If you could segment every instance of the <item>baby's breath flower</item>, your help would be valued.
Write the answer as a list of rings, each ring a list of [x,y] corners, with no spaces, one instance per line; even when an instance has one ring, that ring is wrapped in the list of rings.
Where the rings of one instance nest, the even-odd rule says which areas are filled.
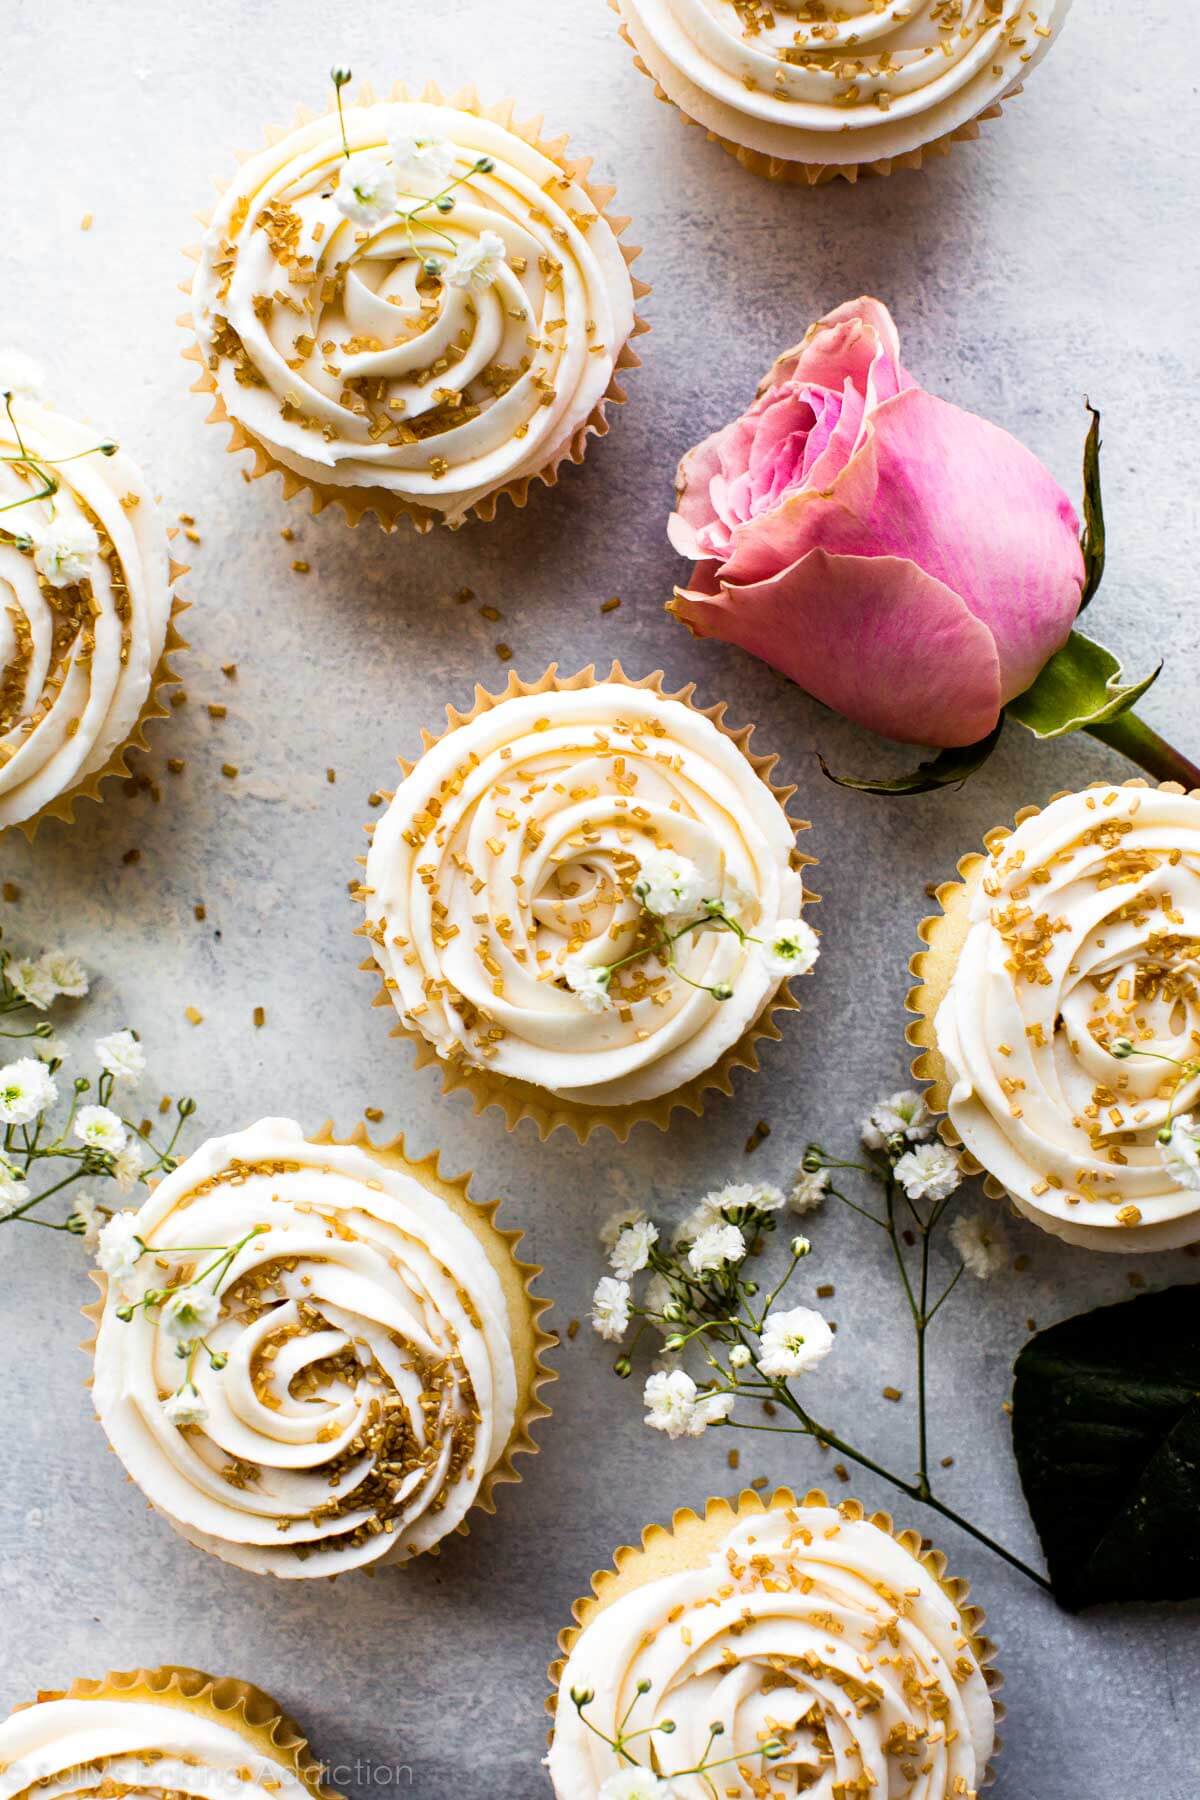
[[[610,1262],[616,1276],[627,1281],[646,1267],[653,1247],[658,1239],[659,1234],[656,1226],[647,1219],[638,1223],[629,1225],[619,1235],[610,1256]]]
[[[783,976],[804,974],[811,970],[819,956],[819,940],[815,931],[806,921],[797,919],[778,921],[770,936],[759,946],[760,959],[771,974]]]
[[[145,1052],[138,1038],[130,1029],[119,1030],[97,1040],[94,1047],[96,1055],[103,1069],[112,1075],[116,1082],[134,1084],[145,1070],[146,1064]]]
[[[1161,1146],[1161,1155],[1170,1179],[1178,1186],[1189,1189],[1200,1188],[1200,1128],[1192,1115],[1186,1114],[1175,1118],[1171,1123],[1170,1136]]]
[[[1007,1261],[1007,1245],[1003,1229],[998,1219],[979,1214],[957,1216],[950,1225],[950,1237],[967,1270],[982,1281],[1003,1270]]]
[[[461,246],[444,276],[448,285],[457,289],[469,289],[478,293],[484,292],[492,285],[507,257],[507,247],[503,238],[493,230],[483,230],[477,242]]]
[[[645,1421],[652,1429],[664,1432],[671,1440],[690,1434],[697,1392],[696,1384],[683,1369],[656,1371],[648,1377],[644,1387]]]
[[[601,1278],[593,1294],[591,1321],[594,1330],[606,1341],[620,1342],[629,1324],[630,1287],[628,1282],[610,1276]]]
[[[720,1214],[710,1206],[708,1196],[693,1208],[676,1226],[673,1236],[673,1243],[677,1248],[686,1243],[693,1241],[706,1229],[714,1224],[721,1222]]]
[[[819,1208],[827,1196],[830,1183],[830,1171],[824,1167],[810,1172],[801,1167],[796,1176],[788,1201],[791,1210],[801,1216]]]
[[[708,1427],[726,1422],[733,1410],[736,1398],[735,1394],[716,1391],[699,1395],[694,1406],[688,1429],[688,1436],[700,1436]]]
[[[614,1007],[615,1003],[610,991],[612,972],[610,967],[587,962],[582,955],[576,953],[565,961],[563,972],[569,988],[580,997],[586,1011],[593,1013],[599,1013]]]
[[[902,1090],[877,1103],[863,1123],[861,1129],[862,1142],[870,1149],[882,1149],[889,1139],[898,1138],[918,1142],[928,1137],[933,1131],[933,1121],[922,1095],[913,1090]]]
[[[732,1369],[741,1369],[749,1365],[752,1359],[749,1347],[744,1344],[737,1344],[732,1347],[729,1353],[729,1364]]]
[[[803,1235],[796,1235],[791,1241],[791,1253],[795,1258],[800,1259],[810,1254],[812,1249],[811,1241]]]
[[[99,539],[90,522],[81,514],[56,515],[47,522],[31,522],[28,530],[34,546],[34,565],[40,575],[56,590],[75,586],[89,575],[99,548]]]
[[[920,1145],[901,1156],[895,1166],[896,1179],[901,1183],[910,1199],[930,1199],[936,1202],[948,1198],[960,1185],[961,1177],[956,1156],[942,1143]]]
[[[81,1223],[79,1232],[86,1247],[94,1251],[98,1246],[104,1220],[95,1197],[85,1190],[75,1193],[73,1205],[73,1218]]]
[[[6,347],[0,350],[0,396],[36,397],[44,385],[43,371],[36,361],[20,350]]]
[[[397,177],[420,178],[426,179],[437,189],[443,188],[452,174],[458,157],[457,147],[447,140],[417,139],[407,133],[399,132],[389,138],[389,145]]]
[[[673,1332],[680,1320],[670,1315],[678,1310],[670,1283],[663,1274],[654,1274],[646,1287],[643,1302],[643,1310],[652,1325],[664,1336]]]
[[[599,1239],[604,1248],[612,1250],[621,1234],[628,1226],[642,1223],[646,1216],[642,1208],[634,1206],[618,1209],[610,1214],[600,1230]]]
[[[21,1177],[21,1171],[5,1157],[0,1154],[0,1219],[9,1217],[14,1209],[28,1198],[30,1190]]]
[[[141,1177],[145,1160],[142,1148],[137,1138],[132,1136],[127,1136],[126,1141],[114,1158],[112,1173],[121,1191],[127,1192],[133,1188]]]
[[[38,1011],[46,1011],[58,994],[58,990],[42,958],[12,959],[6,966],[5,973],[10,984],[25,1002]]]
[[[179,1342],[189,1343],[203,1337],[217,1325],[220,1315],[220,1300],[213,1291],[190,1284],[173,1291],[164,1302],[161,1311],[161,1325],[166,1335]]]
[[[89,988],[89,977],[81,962],[63,949],[54,949],[45,952],[40,961],[55,989],[57,995],[73,998],[81,998],[87,995]]]
[[[350,220],[365,227],[374,227],[396,211],[397,202],[395,176],[390,162],[377,152],[366,152],[355,155],[342,166],[334,199],[339,210]]]
[[[164,1415],[169,1423],[180,1428],[191,1425],[203,1425],[209,1417],[209,1409],[191,1382],[185,1384],[163,1402]]]
[[[80,1108],[74,1120],[74,1134],[82,1142],[91,1148],[116,1156],[125,1146],[127,1138],[126,1128],[117,1114],[110,1109],[100,1105],[91,1105]]]
[[[651,846],[642,852],[639,859],[639,873],[634,885],[634,893],[646,910],[660,917],[688,914],[696,911],[704,898],[704,882],[699,870],[693,862],[673,851]]]
[[[0,1123],[21,1125],[30,1123],[57,1099],[57,1087],[45,1064],[34,1058],[22,1058],[0,1068]]]
[[[115,1281],[120,1282],[132,1275],[145,1246],[137,1233],[137,1218],[135,1213],[126,1211],[114,1214],[100,1232],[96,1259],[99,1267]]]
[[[768,1314],[762,1330],[757,1366],[768,1379],[788,1379],[811,1370],[829,1354],[833,1344],[833,1335],[827,1322],[821,1314],[813,1309],[802,1307],[784,1311],[775,1311]]]
[[[781,1189],[769,1183],[731,1183],[706,1195],[702,1203],[712,1215],[727,1218],[733,1213],[753,1209],[766,1213],[777,1211],[784,1205],[785,1197]]]
[[[688,1253],[688,1262],[693,1271],[699,1275],[720,1270],[727,1265],[740,1263],[746,1255],[746,1242],[740,1229],[735,1225],[718,1223],[707,1227],[699,1233]]]

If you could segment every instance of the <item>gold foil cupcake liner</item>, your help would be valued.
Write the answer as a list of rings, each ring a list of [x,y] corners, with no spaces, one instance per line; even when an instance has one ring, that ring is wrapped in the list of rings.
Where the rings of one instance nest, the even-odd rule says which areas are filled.
[[[980,124],[999,117],[1004,109],[1001,100],[994,101],[957,128],[909,151],[896,155],[846,163],[805,162],[769,155],[727,138],[696,120],[665,90],[640,53],[619,7],[619,0],[607,0],[611,10],[618,16],[620,35],[632,52],[635,67],[651,81],[656,98],[675,109],[686,123],[703,131],[707,137],[754,175],[779,184],[809,187],[824,186],[840,178],[854,185],[861,177],[888,176],[898,170],[919,170],[927,159],[947,157],[954,145],[981,137]],[[1024,90],[1018,83],[1003,96],[1003,100],[1014,99]]]
[[[915,980],[906,997],[906,1011],[915,1016],[906,1029],[906,1040],[917,1052],[910,1065],[913,1078],[929,1085],[924,1097],[928,1108],[938,1116],[937,1129],[942,1141],[957,1154],[961,1171],[967,1177],[984,1176],[983,1189],[991,1199],[1012,1202],[1007,1189],[966,1149],[948,1114],[950,1081],[937,1041],[935,1017],[948,991],[969,930],[972,896],[991,853],[1029,819],[1044,809],[1031,803],[1015,813],[1013,825],[994,827],[983,835],[984,850],[966,853],[956,864],[959,880],[943,882],[932,891],[942,910],[921,921],[917,932],[925,948],[911,956],[908,967]],[[1050,796],[1047,806],[1078,791],[1110,791],[1116,787],[1145,789],[1154,786],[1168,793],[1182,794],[1187,791],[1178,782],[1152,783],[1141,777],[1132,777],[1120,782],[1104,781],[1090,782],[1085,790],[1063,789]]]
[[[970,1586],[966,1580],[948,1575],[948,1559],[914,1528],[898,1528],[888,1512],[869,1512],[857,1499],[830,1500],[822,1489],[810,1489],[800,1498],[790,1488],[780,1487],[767,1496],[745,1488],[734,1499],[708,1498],[702,1515],[689,1508],[676,1509],[668,1526],[654,1523],[642,1530],[640,1546],[621,1545],[613,1554],[613,1566],[592,1573],[590,1594],[576,1600],[571,1610],[575,1624],[561,1629],[557,1640],[560,1656],[551,1662],[547,1671],[551,1691],[545,1703],[552,1729],[560,1683],[568,1658],[579,1636],[595,1617],[615,1601],[653,1581],[703,1566],[721,1541],[741,1518],[777,1511],[833,1507],[845,1521],[867,1521],[891,1537],[932,1575],[957,1612],[992,1698],[997,1725],[1005,1718],[1005,1708],[997,1697],[1004,1680],[996,1664],[996,1646],[987,1635],[984,1609],[969,1602]],[[995,1761],[1003,1745],[997,1736],[983,1786],[995,1780]]]
[[[212,408],[205,423],[230,425],[227,453],[254,452],[254,465],[246,472],[252,481],[272,473],[280,474],[285,501],[307,492],[314,517],[332,505],[341,509],[347,524],[354,528],[371,512],[386,531],[393,531],[406,519],[422,534],[446,522],[438,511],[381,488],[358,488],[318,482],[299,474],[276,458],[258,439],[228,413],[199,343],[193,340],[181,354],[200,368],[190,391],[212,394]],[[568,134],[543,139],[541,114],[523,122],[515,118],[516,102],[510,99],[485,107],[472,84],[449,96],[431,81],[416,96],[400,81],[384,96],[388,102],[417,100],[468,112],[508,130],[548,158],[581,187],[612,232],[629,271],[635,302],[650,296],[652,288],[631,270],[642,249],[619,242],[632,219],[607,210],[616,195],[616,186],[593,184],[589,179],[592,157],[568,158]],[[494,518],[500,498],[506,494],[518,510],[526,507],[533,485],[557,486],[562,465],[583,463],[589,437],[604,437],[610,429],[607,408],[625,403],[627,397],[619,378],[642,363],[631,341],[650,332],[650,323],[635,312],[633,326],[617,357],[609,387],[557,457],[539,471],[517,478],[491,491],[468,509],[468,515],[489,523]],[[369,83],[360,85],[357,104],[374,105],[378,98]],[[320,115],[301,105],[291,129],[297,129]],[[263,134],[271,146],[289,133],[271,126]],[[195,325],[191,311],[179,315],[177,323],[194,335]],[[195,244],[183,252],[189,261],[199,263],[203,249]],[[179,289],[190,299],[193,285],[188,280]],[[198,221],[207,229],[211,214],[199,214]],[[223,193],[230,183],[217,181],[218,190]],[[331,101],[323,111],[333,114],[336,105]]]
[[[312,1145],[358,1146],[377,1160],[411,1174],[424,1188],[438,1196],[476,1236],[499,1280],[504,1294],[518,1389],[517,1416],[503,1455],[485,1476],[466,1518],[456,1527],[457,1535],[468,1536],[471,1512],[496,1513],[495,1488],[523,1480],[514,1458],[538,1453],[540,1446],[532,1435],[532,1426],[551,1416],[551,1409],[541,1397],[541,1390],[558,1377],[544,1357],[560,1343],[557,1334],[544,1328],[543,1319],[554,1303],[534,1292],[534,1285],[544,1272],[542,1266],[523,1261],[516,1252],[525,1232],[499,1223],[502,1199],[480,1204],[469,1197],[472,1173],[450,1178],[443,1173],[438,1150],[418,1161],[407,1156],[403,1134],[377,1145],[361,1123],[346,1137],[337,1136],[330,1121],[306,1139]],[[105,1274],[94,1267],[89,1272],[99,1296],[81,1309],[94,1331],[80,1347],[93,1356],[109,1286]],[[395,1557],[385,1554],[369,1567],[383,1567]],[[440,1542],[422,1554],[438,1555]]]
[[[178,629],[178,620],[191,604],[178,594],[173,594],[163,652],[152,676],[150,690],[133,730],[102,767],[47,803],[28,818],[0,828],[0,840],[6,830],[19,831],[32,843],[43,820],[54,819],[68,825],[74,823],[76,806],[82,799],[103,803],[102,785],[112,779],[129,779],[132,773],[126,758],[131,749],[148,753],[151,747],[145,735],[147,724],[168,717],[173,709],[164,697],[168,689],[178,686],[181,679],[172,665],[171,657],[191,647]],[[172,587],[190,571],[189,565],[176,561],[173,556],[169,559],[168,580]],[[178,535],[178,527],[169,527],[166,535],[172,540]]]
[[[65,1699],[96,1700],[158,1704],[175,1711],[185,1711],[238,1732],[253,1750],[295,1774],[309,1789],[315,1800],[341,1800],[341,1796],[324,1784],[322,1767],[297,1723],[265,1691],[254,1684],[230,1677],[216,1677],[185,1666],[165,1665],[157,1668],[110,1672],[98,1679],[79,1678],[66,1689],[38,1691],[36,1700],[14,1708],[17,1713],[33,1705]]]
[[[543,1142],[559,1128],[570,1130],[583,1145],[596,1130],[607,1129],[623,1144],[636,1124],[646,1122],[665,1132],[676,1108],[700,1116],[710,1090],[732,1097],[735,1070],[759,1070],[758,1044],[782,1039],[774,1014],[800,1010],[800,1003],[785,981],[740,1038],[712,1066],[682,1086],[656,1098],[623,1106],[592,1106],[565,1099],[532,1084],[458,1060],[444,1060],[419,1030],[396,1018],[390,1036],[407,1038],[416,1048],[415,1068],[435,1066],[441,1071],[443,1093],[469,1092],[476,1117],[491,1106],[504,1113],[506,1129],[512,1132],[523,1119],[531,1120]],[[599,680],[654,692],[705,716],[739,749],[783,809],[794,833],[811,830],[810,822],[787,814],[787,804],[797,790],[794,784],[781,788],[770,778],[779,755],[757,755],[748,748],[755,725],[733,728],[725,723],[726,702],[705,708],[692,705],[695,683],[670,693],[665,687],[661,669],[639,679],[627,676],[618,660]],[[474,705],[465,713],[447,704],[447,729],[438,735],[422,730],[422,755],[450,733],[510,699],[553,691],[572,692],[598,684],[594,664],[569,677],[560,677],[555,663],[535,682],[529,684],[510,671],[506,688],[496,695],[476,683]],[[396,1012],[375,956],[367,955],[359,969],[376,976],[379,986],[372,1005]],[[816,866],[816,858],[793,848],[792,867],[805,870]],[[416,768],[416,761],[397,758],[405,778]],[[820,899],[804,882],[804,902],[811,905]],[[367,937],[366,924],[356,927],[356,935]],[[384,801],[391,801],[392,792],[380,789]],[[365,869],[366,857],[358,858],[359,866]]]

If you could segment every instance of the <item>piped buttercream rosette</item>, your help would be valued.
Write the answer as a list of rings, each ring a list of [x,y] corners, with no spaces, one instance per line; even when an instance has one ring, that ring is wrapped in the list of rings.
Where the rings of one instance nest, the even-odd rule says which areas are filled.
[[[562,1660],[552,1666],[550,1775],[559,1800],[588,1800],[620,1790],[615,1777],[635,1763],[659,1770],[677,1800],[801,1795],[830,1800],[863,1792],[888,1800],[953,1800],[976,1795],[988,1779],[999,1710],[992,1693],[999,1684],[979,1610],[967,1604],[967,1584],[947,1578],[940,1553],[924,1550],[917,1532],[895,1532],[890,1519],[849,1501],[834,1507],[817,1491],[801,1500],[780,1489],[765,1502],[747,1491],[736,1502],[710,1501],[703,1516],[681,1510],[668,1528],[649,1527],[640,1547],[618,1550],[615,1568],[593,1576],[593,1595],[575,1604],[576,1627],[561,1634]]]
[[[584,1137],[600,1123],[624,1136],[640,1117],[663,1123],[675,1103],[698,1107],[704,1086],[725,1087],[737,1062],[755,1066],[753,1038],[773,1034],[771,1007],[791,1004],[784,973],[758,952],[783,921],[796,920],[807,899],[796,821],[784,809],[792,792],[769,784],[773,762],[748,753],[748,731],[733,734],[722,725],[723,707],[704,713],[688,703],[692,689],[666,695],[657,675],[635,684],[616,665],[603,682],[590,669],[561,680],[553,669],[532,686],[514,677],[499,697],[480,690],[471,714],[448,713],[450,728],[411,764],[372,833],[361,887],[370,968],[381,977],[380,1004],[394,1007],[403,1031],[441,1061],[448,1087],[467,1086],[482,1105],[499,1102],[511,1123],[531,1116],[543,1135],[563,1123]],[[663,954],[661,912],[674,902],[647,895],[647,870],[675,858],[687,872],[671,961]],[[737,928],[705,921],[709,901],[727,906]]]
[[[933,1082],[929,1103],[946,1114],[942,1135],[961,1148],[966,1168],[988,1174],[990,1192],[1009,1196],[1022,1214],[1055,1235],[1090,1248],[1130,1252],[1178,1246],[1200,1238],[1200,1172],[1176,1151],[1200,1107],[1200,795],[1134,780],[1122,785],[1101,784],[1019,813],[1015,829],[989,832],[985,850],[959,862],[960,881],[937,890],[943,912],[921,927],[926,949],[915,956],[909,1040],[921,1048],[914,1072]]]
[[[300,1730],[271,1697],[252,1684],[232,1678],[215,1678],[194,1669],[173,1666],[110,1673],[98,1679],[80,1679],[63,1691],[46,1690],[0,1724],[0,1798],[22,1800],[35,1794],[98,1800],[114,1795],[159,1800],[166,1793],[184,1800],[213,1800],[222,1793],[244,1800],[337,1800]]]
[[[654,81],[657,92],[752,170],[773,179],[816,185],[840,175],[852,181],[862,172],[889,174],[895,167],[919,167],[925,155],[946,153],[953,143],[978,136],[978,121],[994,117],[1058,36],[1071,0],[954,0],[849,0],[837,7],[800,0],[609,0],[639,66]]]
[[[495,1225],[495,1208],[473,1206],[462,1183],[443,1181],[434,1160],[412,1165],[399,1145],[375,1149],[361,1134],[351,1143],[307,1139],[291,1120],[265,1119],[245,1130],[205,1144],[165,1180],[100,1254],[108,1275],[94,1349],[93,1404],[113,1447],[150,1502],[192,1543],[250,1571],[290,1578],[335,1575],[385,1558],[398,1561],[435,1548],[477,1506],[491,1511],[494,1484],[516,1478],[511,1455],[534,1448],[527,1425],[547,1412],[536,1391],[549,1375],[540,1358],[549,1341],[529,1286],[538,1271],[515,1260],[516,1235]]]
[[[370,509],[389,527],[405,515],[421,528],[491,515],[502,491],[523,506],[532,479],[553,483],[561,462],[582,460],[588,435],[606,431],[605,406],[623,399],[617,373],[638,364],[629,340],[647,327],[635,315],[636,300],[650,290],[630,273],[637,252],[619,242],[627,221],[606,214],[614,191],[588,182],[589,161],[568,158],[565,139],[542,141],[539,121],[517,122],[511,104],[482,109],[471,89],[446,102],[432,86],[416,101],[404,89],[344,106],[345,146],[337,112],[309,115],[245,160],[209,219],[190,292],[200,388],[215,392],[214,418],[233,422],[231,449],[255,448],[257,473],[282,469],[287,494],[309,487],[317,510],[336,499],[354,524]]]
[[[42,816],[70,820],[78,797],[100,798],[99,785],[110,774],[128,774],[124,753],[131,747],[146,749],[143,727],[149,718],[167,716],[160,690],[176,679],[167,659],[183,645],[171,621],[183,603],[172,599],[172,584],[187,570],[170,556],[167,530],[141,469],[100,433],[27,397],[14,395],[0,410],[0,831],[18,825],[30,835]]]

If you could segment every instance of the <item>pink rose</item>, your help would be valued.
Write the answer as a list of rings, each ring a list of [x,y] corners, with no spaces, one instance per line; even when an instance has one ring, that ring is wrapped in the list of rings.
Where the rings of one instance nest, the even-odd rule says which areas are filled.
[[[684,455],[669,533],[673,547],[696,562],[691,587],[677,590],[670,607],[699,636],[717,636],[765,659],[829,707],[887,737],[941,748],[969,745],[991,733],[1005,704],[1026,689],[1069,636],[1083,592],[1084,568],[1074,507],[1041,463],[1007,432],[922,390],[902,366],[896,325],[883,304],[866,298],[845,304],[811,327],[802,344],[778,359],[746,414]]]

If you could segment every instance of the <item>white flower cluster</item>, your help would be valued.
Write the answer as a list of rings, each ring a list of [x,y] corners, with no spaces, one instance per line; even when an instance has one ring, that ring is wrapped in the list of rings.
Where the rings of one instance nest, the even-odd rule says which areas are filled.
[[[380,150],[363,150],[348,154],[341,168],[334,199],[339,211],[350,221],[371,230],[395,218],[420,219],[432,203],[440,213],[451,211],[454,202],[446,195],[461,153],[450,141],[417,139],[405,130],[391,135],[387,154]],[[496,230],[484,229],[475,240],[460,244],[448,266],[437,253],[426,258],[443,275],[447,286],[484,293],[495,281],[508,256],[508,245]],[[434,192],[426,195],[403,184],[415,181],[430,186]],[[473,168],[487,173],[491,166],[490,159],[478,159]],[[407,210],[400,205],[400,196],[417,204]]]
[[[34,550],[34,567],[52,588],[61,589],[75,586],[90,576],[100,547],[99,537],[90,522],[82,513],[62,514],[52,513],[48,520],[30,522],[29,531]]]
[[[635,1310],[665,1336],[668,1359],[708,1328],[694,1298],[697,1282],[721,1309],[741,1307],[741,1290],[704,1284],[734,1280],[756,1237],[788,1202],[782,1190],[772,1184],[742,1182],[709,1192],[676,1229],[669,1254],[662,1251],[660,1229],[637,1207],[622,1208],[607,1220],[599,1233],[613,1271],[599,1281],[592,1300],[592,1326],[606,1342],[622,1342]],[[815,1367],[832,1348],[832,1329],[820,1314],[804,1307],[769,1311],[760,1322],[748,1316],[738,1325],[736,1341],[721,1338],[728,1346],[728,1380],[701,1387],[684,1368],[669,1360],[650,1374],[644,1386],[645,1423],[672,1439],[701,1436],[710,1426],[728,1421],[736,1401],[738,1372],[754,1365],[766,1379],[790,1379]],[[649,1267],[653,1271],[640,1306],[634,1307],[632,1280]],[[807,1238],[798,1235],[791,1240],[793,1266],[812,1249]],[[732,1322],[713,1319],[723,1327]]]
[[[648,912],[663,918],[692,915],[700,909],[705,893],[704,879],[696,865],[687,858],[673,851],[651,846],[640,854],[639,873],[634,885],[634,894]]]
[[[5,964],[4,973],[8,982],[24,1002],[38,1011],[46,1011],[59,996],[78,998],[85,996],[89,989],[88,975],[79,961],[60,948],[46,952],[37,958],[12,958]]]
[[[22,1058],[0,1068],[0,1124],[28,1125],[57,1100],[57,1086],[46,1065],[35,1058]]]
[[[877,1103],[861,1124],[861,1137],[864,1145],[871,1150],[883,1150],[890,1141],[922,1142],[933,1136],[935,1123],[922,1095],[913,1090],[902,1090]]]
[[[1180,1187],[1188,1189],[1200,1189],[1200,1125],[1190,1113],[1174,1118],[1171,1123],[1169,1135],[1162,1145],[1162,1156],[1169,1178]]]

